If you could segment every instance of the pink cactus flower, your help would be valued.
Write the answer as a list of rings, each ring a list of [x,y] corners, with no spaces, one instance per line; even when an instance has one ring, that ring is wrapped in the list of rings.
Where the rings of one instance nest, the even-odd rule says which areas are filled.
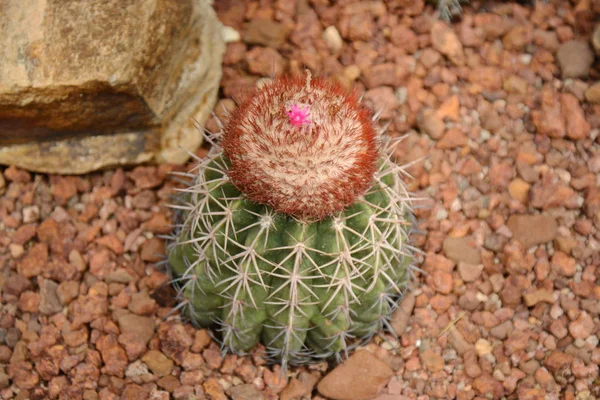
[[[299,107],[297,104],[292,104],[291,110],[287,111],[287,115],[289,116],[290,123],[295,126],[301,126],[305,124],[310,124],[310,119],[308,119],[309,115],[308,106],[304,108]]]

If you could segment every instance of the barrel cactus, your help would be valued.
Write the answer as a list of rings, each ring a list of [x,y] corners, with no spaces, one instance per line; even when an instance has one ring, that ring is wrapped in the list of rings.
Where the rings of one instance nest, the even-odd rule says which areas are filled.
[[[214,327],[224,349],[239,354],[248,353],[258,342],[264,345],[271,360],[287,366],[325,359],[341,359],[357,344],[388,327],[392,312],[405,290],[411,274],[412,250],[409,240],[413,219],[410,196],[403,182],[403,169],[391,160],[394,141],[378,128],[377,119],[362,105],[358,97],[325,78],[311,78],[310,74],[305,77],[282,76],[255,89],[224,122],[222,132],[208,135],[213,147],[186,176],[188,184],[178,194],[176,230],[168,247],[168,261],[181,298],[183,313],[197,326]]]

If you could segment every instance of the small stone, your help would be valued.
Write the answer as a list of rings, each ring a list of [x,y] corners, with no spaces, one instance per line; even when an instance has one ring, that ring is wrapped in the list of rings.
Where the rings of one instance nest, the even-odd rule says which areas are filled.
[[[468,350],[463,356],[465,367],[465,373],[471,378],[476,378],[480,376],[483,372],[480,366],[479,367],[477,356],[474,350]]]
[[[185,352],[188,351],[193,342],[193,340],[185,328],[181,323],[171,322],[161,324],[158,329],[158,333],[161,345],[161,351],[170,358],[178,363],[182,363]]]
[[[458,271],[461,278],[464,282],[471,282],[475,281],[480,278],[483,270],[483,265],[479,264],[475,265],[464,262],[458,262]]]
[[[23,213],[23,222],[26,224],[32,223],[38,221],[40,216],[40,211],[38,206],[36,205],[32,205],[34,206],[30,206],[23,208],[22,215]]]
[[[541,302],[545,302],[551,304],[555,302],[554,296],[553,296],[552,292],[545,289],[539,289],[532,292],[526,293],[524,297],[525,302],[528,307],[532,307]]]
[[[458,263],[463,262],[475,265],[481,264],[481,254],[479,250],[472,245],[473,239],[468,236],[454,238],[450,237],[446,238],[443,243],[443,251],[445,256]]]
[[[134,383],[129,383],[131,384],[126,385],[121,396],[121,400],[144,400],[149,398],[149,392],[145,388]]]
[[[399,87],[409,75],[411,71],[403,67],[403,66],[391,63],[386,63],[384,64],[378,64],[370,66],[363,72],[363,78],[367,88],[374,88],[384,86]]]
[[[511,321],[510,320],[502,323],[490,329],[490,334],[494,337],[500,340],[502,340],[506,339],[513,329],[513,325]]]
[[[33,370],[33,366],[30,362],[22,361],[18,361],[20,362],[10,363],[7,368],[9,377],[17,388],[24,390],[32,389],[38,384],[40,380],[39,376],[36,371]],[[25,400],[26,398],[22,398]]]
[[[141,315],[149,315],[153,313],[156,309],[157,305],[155,300],[149,297],[148,292],[142,292],[132,293],[131,300],[128,305],[128,310],[136,314]]]
[[[439,270],[435,270],[432,274],[432,279],[434,288],[440,293],[444,294],[448,294],[452,292],[453,286],[453,278],[451,273],[445,271]]]
[[[596,104],[600,104],[600,82],[597,82],[593,84],[585,91],[585,98],[588,102]]]
[[[322,395],[337,400],[345,399],[350,400],[368,399],[376,397],[391,378],[393,374],[392,369],[384,362],[377,358],[372,354],[366,351],[357,351],[345,362],[337,367],[322,379],[318,385],[318,390]]]
[[[569,324],[569,331],[572,337],[576,339],[585,339],[591,335],[594,330],[594,322],[591,316],[587,312],[581,311],[577,319],[573,321]]]
[[[4,175],[8,181],[19,183],[26,183],[31,182],[31,174],[28,172],[13,165],[11,165],[4,171]]]
[[[45,268],[48,261],[48,246],[44,243],[37,243],[32,246],[26,254],[17,264],[17,270],[19,273],[27,278],[31,278],[40,275],[43,269]]]
[[[516,75],[509,75],[503,82],[503,88],[506,92],[510,93],[527,94],[528,88],[529,86],[526,80]]]
[[[206,329],[199,329],[201,330],[196,330],[193,343],[191,347],[191,351],[198,353],[203,351],[203,349],[207,347],[211,342],[211,337]]]
[[[416,299],[414,294],[410,292],[407,292],[398,307],[394,312],[392,316],[391,325],[394,331],[398,337],[402,336],[406,330],[410,317],[411,316],[416,303]]]
[[[578,99],[573,95],[569,93],[562,93],[560,96],[561,108],[565,124],[567,138],[568,137],[574,140],[584,139],[589,136],[591,130],[591,126],[587,120],[585,113],[580,104]]]
[[[562,44],[557,53],[557,60],[561,70],[563,79],[570,78],[586,78],[589,74],[590,69],[594,59],[594,56],[587,42],[580,40],[572,40]]]
[[[517,179],[512,180],[508,187],[508,191],[513,198],[523,204],[527,204],[528,203],[530,184],[519,178],[515,178]]]
[[[436,111],[436,115],[443,120],[458,121],[460,117],[460,101],[458,95],[453,95],[444,101]]]
[[[533,32],[530,25],[522,24],[524,25],[518,24],[510,29],[504,37],[502,41],[504,46],[505,50],[521,51],[532,41],[533,37]]]
[[[551,260],[551,268],[559,273],[560,275],[568,277],[574,276],[576,271],[576,263],[575,259],[560,251],[555,251],[555,252]]]
[[[165,249],[163,240],[155,237],[145,241],[142,246],[141,253],[141,257],[143,261],[152,262],[157,262],[162,260],[165,256]]]
[[[261,47],[257,46],[246,53],[246,58],[250,72],[259,75],[272,77],[281,74],[284,69],[284,60],[277,50],[267,47]]]
[[[501,382],[498,381],[488,374],[483,374],[473,380],[472,386],[476,393],[483,395],[488,395],[492,398],[502,398],[504,394],[504,388]]]
[[[491,354],[493,348],[490,342],[484,339],[479,339],[475,344],[475,349],[477,353],[477,355],[481,357],[488,354]]]
[[[185,385],[194,386],[202,384],[202,383],[204,379],[204,375],[202,371],[198,370],[193,370],[195,371],[185,371],[181,374],[180,378],[182,385]]]
[[[173,361],[166,356],[158,350],[150,350],[140,359],[149,367],[153,374],[159,376],[157,377],[162,377],[170,374],[173,369],[174,365]]]
[[[242,36],[244,41],[249,44],[255,44],[277,49],[284,44],[289,33],[288,29],[282,24],[275,21],[263,19],[254,19],[246,25]]]
[[[23,245],[36,236],[37,229],[36,224],[26,224],[20,226],[14,234],[12,238],[12,244]],[[13,257],[16,258],[18,257]]]
[[[441,371],[443,369],[445,362],[441,355],[434,352],[430,349],[426,349],[421,355],[421,358],[423,363],[429,371],[433,373]]]
[[[417,122],[419,126],[419,129],[431,137],[432,139],[437,140],[441,138],[444,133],[445,129],[445,124],[442,118],[441,119],[434,110],[430,109],[424,109],[418,114],[417,118]]]
[[[63,305],[67,305],[78,296],[79,292],[79,283],[76,281],[64,281],[59,284],[56,290],[56,294],[60,303]]]
[[[464,337],[459,330],[452,326],[449,331],[448,340],[451,347],[454,348],[459,355],[463,355],[467,352],[472,349],[472,345],[466,341]]]
[[[451,27],[440,21],[436,21],[431,30],[431,43],[433,48],[445,56],[456,65],[461,65],[464,61],[464,52],[463,47],[458,37]]]
[[[126,313],[118,317],[118,323],[121,333],[130,333],[140,338],[143,343],[147,344],[154,334],[155,328],[154,318],[141,316],[129,313]]]
[[[208,379],[203,383],[204,392],[208,395],[210,400],[228,400],[228,398],[225,394],[223,388],[219,383],[218,379],[216,377],[212,377]]]
[[[109,335],[101,336],[96,343],[96,347],[100,352],[105,365],[104,369],[106,374],[116,376],[122,378],[128,363],[128,359],[125,351],[119,344],[115,335],[110,333]]]
[[[303,383],[299,380],[293,377],[288,384],[279,395],[279,400],[292,400],[300,398],[310,393],[311,392],[310,388]]]
[[[449,128],[446,132],[438,142],[437,144],[437,148],[446,150],[464,146],[467,144],[467,136],[461,129],[455,128]]]
[[[44,279],[40,285],[40,292],[41,298],[40,307],[40,311],[42,314],[49,315],[54,314],[60,312],[63,308],[57,294],[58,284],[53,281],[48,279]]]
[[[39,308],[40,300],[40,296],[38,293],[30,291],[26,291],[21,294],[19,298],[18,305],[19,309],[23,312],[30,313],[37,313]]]
[[[57,175],[52,175],[50,178],[51,187],[51,191],[56,201],[60,205],[66,204],[69,199],[77,194],[77,188],[75,179],[72,177],[68,177]]]
[[[372,109],[374,113],[380,113],[380,118],[383,120],[391,119],[393,117],[393,113],[399,106],[399,102],[391,87],[384,86],[370,89],[364,94],[364,102]]]
[[[512,215],[508,220],[506,224],[515,239],[521,243],[526,250],[535,245],[547,243],[555,239],[558,233],[558,225],[555,218],[549,215],[542,214],[540,215]]]
[[[223,362],[223,356],[221,352],[215,347],[211,346],[203,351],[202,355],[210,368],[216,370],[220,368]]]
[[[265,398],[262,392],[256,389],[255,385],[249,384],[242,384],[244,385],[233,386],[225,392],[234,400],[262,400]]]
[[[331,25],[326,28],[323,32],[323,38],[326,43],[328,47],[334,54],[339,52],[343,45],[343,40],[339,32],[335,26]]]
[[[555,350],[548,356],[544,362],[544,364],[549,371],[555,373],[570,365],[573,361],[574,357],[570,354],[565,353],[557,350]]]

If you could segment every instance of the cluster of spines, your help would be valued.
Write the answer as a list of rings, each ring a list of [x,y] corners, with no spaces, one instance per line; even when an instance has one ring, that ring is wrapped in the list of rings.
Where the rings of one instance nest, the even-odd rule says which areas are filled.
[[[214,137],[207,138],[215,144],[206,159],[198,160],[197,168],[185,176],[195,180],[189,187],[181,190],[186,201],[177,206],[185,217],[178,228],[179,236],[170,246],[192,245],[193,253],[185,255],[185,270],[178,273],[176,279],[181,298],[187,298],[187,312],[191,320],[205,325],[219,320],[224,350],[239,348],[239,343],[257,343],[256,327],[246,326],[253,318],[250,313],[266,313],[260,304],[279,308],[279,315],[287,311],[287,321],[277,321],[277,314],[267,322],[264,314],[259,316],[260,323],[270,330],[271,336],[266,344],[269,355],[284,366],[332,356],[339,358],[347,354],[352,339],[366,339],[375,332],[387,327],[390,316],[404,287],[393,274],[404,270],[398,266],[414,251],[408,244],[410,220],[403,219],[411,215],[409,196],[399,179],[382,179],[394,175],[405,174],[404,169],[389,159],[389,151],[385,153],[375,178],[374,189],[359,200],[353,212],[342,212],[330,219],[335,237],[336,245],[340,250],[336,258],[308,243],[313,239],[302,234],[294,241],[293,232],[288,234],[292,240],[288,245],[269,249],[270,252],[281,252],[287,254],[277,263],[265,256],[269,233],[276,229],[276,219],[288,218],[275,213],[267,207],[255,205],[244,198],[230,183],[226,173],[228,166]],[[335,349],[317,353],[305,346],[299,347],[307,338],[310,327],[295,325],[295,318],[318,306],[322,317],[349,325],[359,318],[355,309],[360,308],[360,293],[377,293],[378,298],[370,300],[370,309],[360,309],[360,313],[377,316],[356,331],[341,330],[329,335],[325,331],[311,339],[321,341],[317,347]],[[361,205],[376,211],[370,218],[367,231],[357,233],[348,222],[364,211],[360,209]],[[196,312],[195,298],[216,302],[217,306],[228,311],[220,320],[217,312],[209,316]],[[235,227],[236,207],[247,206],[246,212],[254,215],[257,219],[241,229]],[[250,246],[235,240],[240,234],[255,227],[260,229]],[[356,244],[347,243],[347,234],[351,231],[362,238]],[[281,283],[277,288],[264,283],[264,273]],[[390,201],[384,206],[378,197],[381,187]],[[205,293],[206,285],[219,288],[219,293]],[[195,234],[178,243],[186,229]],[[295,226],[305,231],[306,223],[295,221]],[[384,277],[385,287],[373,292],[374,286],[382,284]],[[364,287],[357,284],[370,278],[370,283]],[[329,300],[321,305],[317,300],[324,296]],[[291,270],[283,265],[294,259]],[[321,278],[322,284],[305,284]],[[240,251],[229,253],[235,247]],[[408,275],[411,269],[405,266]],[[314,259],[321,257],[318,264]]]

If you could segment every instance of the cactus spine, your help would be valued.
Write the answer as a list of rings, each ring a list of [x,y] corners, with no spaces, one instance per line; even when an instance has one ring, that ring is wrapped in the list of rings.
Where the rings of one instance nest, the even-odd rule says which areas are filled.
[[[284,364],[298,364],[331,357],[341,358],[356,344],[385,328],[409,278],[412,250],[408,242],[412,223],[411,200],[402,180],[403,169],[390,159],[394,142],[376,127],[376,121],[353,94],[348,94],[339,86],[321,78],[314,78],[280,77],[256,90],[230,115],[222,132],[207,137],[214,143],[209,153],[187,176],[189,183],[181,192],[176,233],[169,247],[169,262],[188,318],[199,326],[217,326],[224,349],[239,353],[249,352],[258,342],[264,344],[272,360]]]

